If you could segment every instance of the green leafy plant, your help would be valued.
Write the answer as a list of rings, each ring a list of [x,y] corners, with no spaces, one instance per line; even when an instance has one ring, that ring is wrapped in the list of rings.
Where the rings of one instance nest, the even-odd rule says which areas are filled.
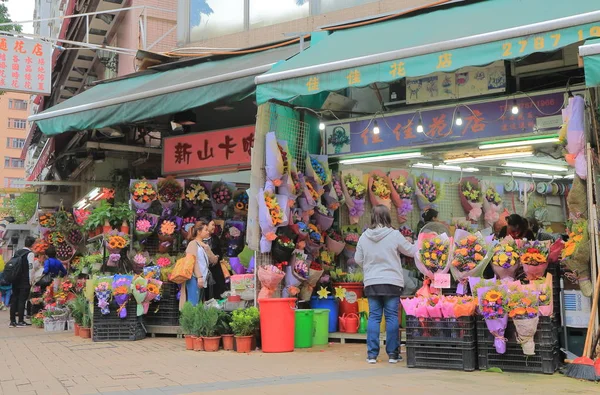
[[[67,307],[70,309],[71,315],[75,321],[78,325],[82,325],[83,321],[83,318],[86,313],[88,308],[88,304],[87,300],[83,294],[79,294],[75,299],[68,303]]]
[[[183,307],[181,311],[179,320],[181,328],[185,336],[186,335],[196,335],[196,329],[195,325],[196,315],[196,309],[190,302],[186,302]]]
[[[236,336],[251,336],[255,334],[258,328],[260,321],[259,310],[255,307],[251,307],[246,309],[239,309],[234,311],[231,324],[231,328]]]
[[[91,319],[88,309],[86,308],[84,313],[82,317],[81,327],[86,329],[91,327],[92,320]]]
[[[229,335],[233,333],[231,328],[232,316],[228,313],[224,311],[219,311],[218,332],[221,335]]]
[[[105,201],[101,201],[99,205],[93,209],[91,213],[88,217],[84,223],[84,229],[87,231],[91,231],[99,227],[103,226],[106,220],[110,221],[111,217],[111,210],[112,208],[109,203]]]
[[[206,308],[202,306],[197,309],[204,310],[201,315],[202,320],[201,325],[202,331],[201,336],[206,337],[214,337],[219,335],[219,328],[218,324],[219,324],[220,311],[213,307]]]
[[[109,221],[113,227],[117,227],[121,225],[124,221],[131,222],[134,215],[134,211],[130,208],[128,203],[120,203],[115,205],[109,211],[110,218]]]

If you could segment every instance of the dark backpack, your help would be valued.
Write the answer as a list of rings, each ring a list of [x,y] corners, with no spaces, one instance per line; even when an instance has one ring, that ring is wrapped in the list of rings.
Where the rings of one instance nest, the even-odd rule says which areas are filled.
[[[11,284],[19,280],[22,274],[23,270],[23,258],[27,256],[29,252],[28,250],[21,250],[16,253],[5,265],[4,272],[4,281]]]

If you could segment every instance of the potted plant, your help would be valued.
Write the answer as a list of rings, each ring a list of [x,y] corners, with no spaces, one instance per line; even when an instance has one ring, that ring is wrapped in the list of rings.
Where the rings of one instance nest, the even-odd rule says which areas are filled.
[[[196,310],[194,306],[190,303],[186,302],[183,307],[180,314],[179,322],[183,333],[185,338],[186,350],[194,350],[194,334],[195,326],[194,328],[195,320]]]
[[[84,228],[88,233],[90,237],[96,236],[102,233],[102,229],[105,224],[110,218],[110,213],[111,207],[106,201],[102,201],[97,207],[95,207],[91,213],[86,219],[84,223]]]
[[[204,336],[204,320],[205,310],[202,303],[199,303],[194,309],[193,334],[194,334],[193,341],[193,351],[204,351],[203,334]]]
[[[79,334],[81,338],[91,338],[91,318],[88,311],[87,306],[86,307],[85,311],[83,314],[81,324],[79,331]]]
[[[231,328],[231,324],[232,318],[230,314],[224,311],[219,311],[219,322],[218,324],[219,332],[222,337],[223,344],[223,348],[226,352],[234,349],[234,336]]]
[[[115,205],[109,210],[110,218],[110,225],[114,228],[121,228],[120,232],[128,234],[129,232],[129,225],[128,225],[133,218],[134,214],[133,210],[130,208],[128,203],[120,203]]]
[[[83,318],[87,308],[88,308],[87,301],[84,295],[80,294],[75,299],[68,303],[68,307],[73,318],[75,322],[74,327],[74,332],[75,336],[78,336],[80,332],[80,328],[82,324]]]
[[[240,353],[246,353],[251,351],[252,340],[259,326],[259,310],[255,307],[251,307],[246,309],[238,309],[233,312],[231,327],[235,336],[237,352]]]
[[[215,352],[219,350],[219,348],[221,337],[218,333],[219,329],[219,310],[215,308],[211,307],[207,308],[201,307],[199,308],[205,310],[202,315],[203,343],[204,347],[204,351],[211,352]]]

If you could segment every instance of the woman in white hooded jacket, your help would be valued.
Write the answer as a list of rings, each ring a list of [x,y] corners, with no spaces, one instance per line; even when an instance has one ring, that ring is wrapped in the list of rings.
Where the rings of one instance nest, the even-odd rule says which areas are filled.
[[[378,205],[372,209],[370,228],[360,236],[355,255],[355,260],[363,269],[364,275],[365,295],[368,299],[369,307],[369,317],[367,331],[367,362],[372,364],[376,362],[380,351],[379,346],[380,326],[383,314],[385,314],[386,326],[386,350],[390,363],[396,363],[403,358],[400,355],[398,308],[404,284],[402,265],[400,253],[413,258],[417,248],[404,238],[399,231],[392,228],[390,212],[386,206]]]

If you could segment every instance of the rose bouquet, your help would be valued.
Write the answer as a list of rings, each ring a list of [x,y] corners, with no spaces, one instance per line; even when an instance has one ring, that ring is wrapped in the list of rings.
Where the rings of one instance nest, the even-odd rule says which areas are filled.
[[[183,238],[186,240],[190,237],[190,232],[198,220],[197,218],[192,216],[193,217],[186,217],[182,219],[181,224],[180,232]]]
[[[346,245],[343,238],[341,234],[335,230],[331,229],[327,232],[326,241],[326,248],[330,251],[336,255],[339,255],[344,249]]]
[[[137,273],[141,272],[146,265],[150,262],[150,258],[148,252],[141,252],[143,251],[136,252],[134,251],[131,255],[131,260]]]
[[[410,227],[406,226],[403,226],[399,228],[399,230],[403,237],[405,237],[408,241],[412,242],[414,238],[414,233]]]
[[[288,237],[284,235],[280,235],[272,246],[271,254],[275,262],[278,263],[286,261],[289,261],[291,257],[296,245],[294,241]]]
[[[113,281],[111,286],[113,291],[113,296],[116,303],[118,307],[117,311],[117,315],[122,319],[127,317],[127,305],[131,289],[131,285],[133,280],[133,276],[129,275],[122,275],[118,274],[113,277]]]
[[[290,167],[291,155],[289,154],[287,141],[277,139],[275,132],[270,132],[266,134],[265,141],[265,169],[267,180],[271,182],[278,187],[282,185],[284,176],[289,175]]]
[[[459,193],[462,207],[467,215],[467,217],[470,221],[477,222],[482,214],[482,193],[478,178],[473,177],[464,177],[459,183]]]
[[[175,258],[167,254],[159,254],[155,256],[153,260],[156,265],[162,269],[165,268],[172,266],[175,262]]]
[[[138,241],[142,242],[151,236],[158,222],[158,216],[151,214],[146,214],[144,213],[137,217],[135,221],[135,225],[134,232]]]
[[[275,233],[278,227],[282,226],[286,226],[288,222],[287,197],[283,195],[277,195],[273,193],[272,189],[267,188],[263,189],[261,188],[257,197],[259,205],[259,224],[261,228],[262,236],[260,242],[261,253],[266,253],[271,251],[271,244],[277,237]]]
[[[147,279],[147,291],[146,296],[142,303],[143,314],[147,314],[149,309],[150,302],[156,299],[159,300],[162,286],[162,281],[152,278]]]
[[[561,263],[565,265],[576,277],[581,289],[582,293],[587,297],[591,296],[592,290],[590,279],[590,239],[588,229],[588,221],[582,218],[574,220],[570,225],[569,239],[565,244],[561,256]]]
[[[273,297],[285,275],[284,272],[274,265],[268,265],[264,266],[258,266],[258,278],[261,283],[261,289],[258,296],[258,300],[265,298],[271,298]]]
[[[488,227],[492,227],[500,218],[500,214],[503,210],[502,199],[495,185],[489,181],[482,181],[481,184],[482,187],[481,190],[484,191],[483,206],[485,225]]]
[[[457,294],[464,294],[467,286],[469,277],[481,277],[484,271],[491,259],[493,254],[493,250],[491,246],[491,240],[487,240],[478,232],[474,234],[461,230],[456,230],[454,238],[455,243],[454,248],[454,255],[450,269],[453,276],[459,283],[457,289]]]
[[[182,200],[184,190],[184,186],[183,182],[174,178],[170,176],[158,180],[157,187],[158,199],[161,204],[163,208],[171,209],[176,206],[178,202]]]
[[[438,201],[441,201],[443,193],[442,185],[439,181],[435,181],[430,178],[424,173],[417,178],[415,192],[418,205],[422,213],[431,208],[436,209]]]
[[[518,343],[520,344],[525,355],[535,355],[535,345],[534,338],[539,320],[538,296],[531,291],[523,290],[518,291],[511,291],[508,295],[508,301],[507,305],[508,317],[512,319],[516,329]]]
[[[300,295],[300,299],[305,301],[310,299],[313,293],[315,287],[324,272],[323,267],[319,264],[317,262],[313,261],[309,267],[307,280],[303,283],[301,288]]]
[[[211,202],[214,212],[217,213],[225,208],[231,201],[233,197],[233,194],[236,188],[235,184],[222,181],[214,182],[211,187]]]
[[[136,276],[132,282],[131,288],[133,296],[137,303],[136,314],[139,318],[139,316],[143,315],[144,311],[143,303],[147,296],[148,290],[148,280],[145,278],[140,276]]]
[[[154,183],[145,179],[139,180],[130,180],[130,189],[131,199],[134,206],[138,209],[147,210],[151,205],[153,201],[157,199],[157,192],[156,187]]]
[[[389,179],[392,187],[391,190],[391,197],[396,207],[397,214],[399,223],[402,224],[406,222],[408,216],[413,209],[412,201],[412,197],[414,193],[414,183],[408,172],[404,170],[394,170],[389,173]]]
[[[101,310],[102,315],[108,315],[110,312],[109,308],[109,304],[112,294],[111,282],[110,278],[100,278],[96,280],[96,285],[94,291],[97,301],[98,301],[97,305]]]
[[[342,188],[345,198],[346,205],[348,206],[350,223],[353,224],[358,224],[360,217],[365,213],[365,197],[367,189],[363,179],[363,173],[358,170],[350,169],[352,170],[342,171]]]
[[[478,289],[479,310],[485,321],[488,329],[494,337],[494,345],[497,353],[502,354],[506,352],[506,339],[504,335],[508,322],[508,317],[507,306],[508,300],[506,287],[502,285],[487,287],[482,287]]]
[[[543,277],[548,265],[549,242],[518,240],[517,245],[519,246],[520,260],[528,280],[535,280]]]
[[[509,236],[502,240],[493,247],[492,268],[497,277],[501,279],[509,278],[514,280],[516,277],[516,273],[520,265],[520,260],[518,248],[513,238]]]
[[[387,176],[382,171],[376,170],[369,173],[368,186],[370,202],[373,207],[379,205],[383,205],[390,209],[391,207],[391,200],[392,188],[389,180]]]
[[[355,254],[357,245],[360,237],[359,231],[357,227],[348,226],[343,229],[343,238],[345,245],[343,252],[346,259],[353,259]]]
[[[73,228],[67,232],[67,240],[71,245],[76,246],[80,244],[83,240],[83,235],[82,233],[79,229]]]
[[[91,214],[91,211],[84,209],[74,209],[73,212],[76,224],[80,226],[83,226],[86,221]]]
[[[56,256],[59,260],[63,262],[67,262],[71,260],[75,253],[75,248],[74,248],[66,242],[63,242],[55,244],[56,250]]]
[[[308,154],[306,160],[306,176],[311,177],[315,179],[319,186],[325,186],[331,183],[331,177],[332,177],[328,162],[328,155],[318,155]]]

